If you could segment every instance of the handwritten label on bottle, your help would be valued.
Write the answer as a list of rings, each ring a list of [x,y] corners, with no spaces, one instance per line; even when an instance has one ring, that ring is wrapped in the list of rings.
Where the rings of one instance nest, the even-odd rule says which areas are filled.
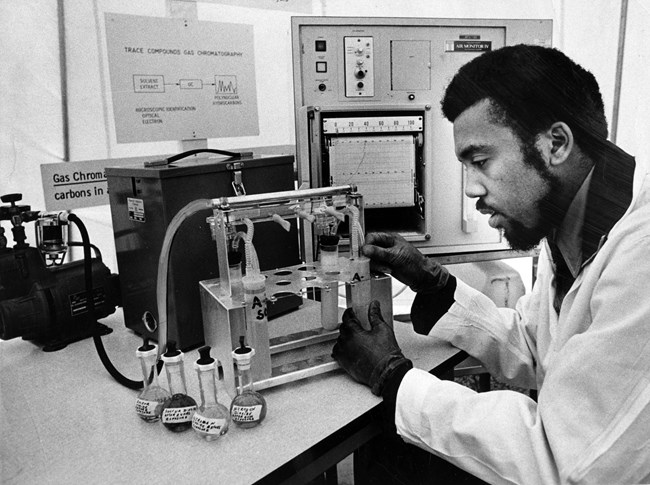
[[[186,406],[188,407],[168,408],[164,408],[162,415],[162,423],[181,423],[191,421],[194,413],[196,410],[196,406]]]
[[[249,406],[244,406],[234,405],[231,410],[231,416],[233,421],[240,422],[250,422],[259,421],[262,407],[261,405]]]
[[[138,398],[135,405],[136,413],[141,416],[147,417],[151,417],[156,415],[156,410],[161,404],[160,402],[147,400],[142,399]]]
[[[217,435],[221,434],[222,428],[226,425],[226,420],[222,418],[210,418],[198,415],[199,414],[195,413],[192,419],[192,426],[196,431],[208,434],[212,434]]]

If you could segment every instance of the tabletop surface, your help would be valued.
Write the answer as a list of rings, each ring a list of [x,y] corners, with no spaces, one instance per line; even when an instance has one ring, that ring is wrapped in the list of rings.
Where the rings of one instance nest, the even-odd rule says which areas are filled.
[[[191,430],[181,433],[170,432],[160,423],[146,423],[135,414],[135,402],[138,392],[119,385],[103,367],[91,339],[76,342],[57,352],[47,353],[32,343],[21,339],[0,342],[0,476],[2,483],[137,483],[145,480],[160,483],[175,483],[205,479],[208,483],[249,484],[263,477],[378,405],[381,400],[340,370],[262,391],[268,406],[267,418],[259,427],[242,429],[232,425],[226,435],[213,442],[203,440]],[[141,380],[140,366],[134,352],[142,340],[123,325],[123,313],[119,310],[101,322],[115,330],[102,338],[108,355],[119,370],[131,379]],[[409,324],[394,322],[394,328],[400,346],[416,367],[429,370],[457,354],[458,350],[443,342],[415,334]],[[191,364],[199,357],[196,350],[185,354],[188,393],[199,402],[198,380]],[[218,394],[219,401],[229,407],[231,397],[220,387]],[[166,385],[163,371],[160,382]]]

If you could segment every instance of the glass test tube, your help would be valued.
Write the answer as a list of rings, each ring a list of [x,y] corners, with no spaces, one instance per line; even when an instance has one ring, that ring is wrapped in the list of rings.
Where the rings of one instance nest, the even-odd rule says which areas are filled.
[[[229,253],[229,267],[230,293],[231,299],[234,306],[243,305],[245,299],[242,278],[242,267],[241,256],[237,253],[235,253],[237,257],[232,257]],[[230,313],[231,323],[231,332],[233,336],[244,335],[246,332],[246,325],[244,312],[243,308],[237,310]]]
[[[336,330],[340,325],[338,314],[338,281],[331,281],[321,288],[320,294],[321,300],[321,325],[326,330]]]
[[[253,375],[256,380],[268,379],[271,375],[270,341],[267,314],[266,283],[265,275],[259,274],[248,274],[242,278],[245,299],[246,311],[246,331],[247,339],[251,346],[256,349],[257,356],[252,365]]]
[[[372,296],[371,290],[370,269],[370,258],[360,257],[350,261],[350,266],[352,278],[348,285],[349,291],[347,305],[353,309],[356,316],[364,329],[369,330],[371,329],[368,319],[368,309]]]
[[[229,250],[227,256],[229,267],[230,294],[233,300],[240,298],[243,302],[242,266],[242,255],[236,250]]]

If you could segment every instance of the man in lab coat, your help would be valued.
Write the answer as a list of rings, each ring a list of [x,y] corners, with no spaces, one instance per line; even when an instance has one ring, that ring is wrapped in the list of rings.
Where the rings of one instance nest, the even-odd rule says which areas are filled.
[[[362,330],[352,310],[346,310],[333,355],[347,372],[383,397],[387,415],[404,441],[419,446],[490,483],[650,483],[650,192],[648,176],[633,198],[634,159],[606,140],[607,127],[601,94],[593,76],[556,49],[519,45],[483,54],[461,68],[448,86],[442,104],[443,113],[453,124],[455,152],[467,173],[466,195],[477,198],[477,210],[490,215],[489,224],[501,230],[513,249],[530,249],[541,243],[537,280],[531,293],[521,298],[515,309],[497,308],[491,300],[464,284],[396,234],[369,234],[363,252],[377,268],[386,270],[417,292],[410,315],[416,332],[441,338],[479,359],[494,377],[516,386],[538,390],[538,401],[515,391],[476,392],[451,381],[443,381],[411,365],[398,346],[391,328],[383,322],[377,301],[370,304],[371,331]]]

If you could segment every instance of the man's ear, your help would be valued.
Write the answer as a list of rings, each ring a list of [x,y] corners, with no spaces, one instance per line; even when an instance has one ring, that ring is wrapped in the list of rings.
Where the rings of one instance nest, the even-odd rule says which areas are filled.
[[[550,142],[550,157],[549,161],[552,166],[556,166],[561,164],[566,161],[573,150],[574,144],[574,139],[573,134],[569,126],[563,122],[554,122],[547,132],[547,135]]]

